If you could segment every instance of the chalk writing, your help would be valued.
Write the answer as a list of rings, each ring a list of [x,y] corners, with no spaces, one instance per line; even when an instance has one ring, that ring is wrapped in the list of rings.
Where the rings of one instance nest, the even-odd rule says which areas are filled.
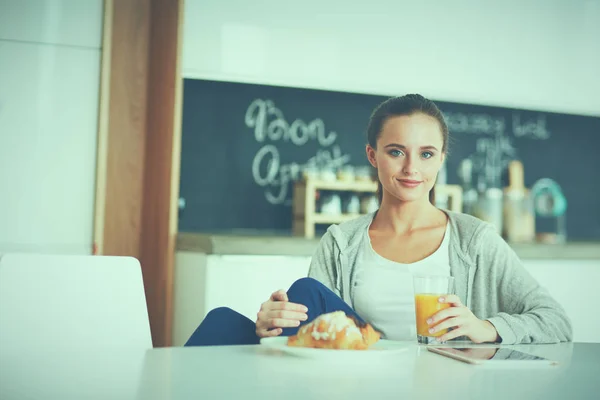
[[[308,168],[328,168],[337,169],[350,161],[350,156],[343,153],[339,145],[334,145],[338,135],[334,132],[327,133],[324,122],[318,118],[306,123],[300,119],[294,120],[291,124],[286,121],[283,112],[276,107],[273,101],[257,99],[251,103],[246,112],[245,119],[246,126],[254,129],[254,137],[257,142],[262,143],[268,140],[272,142],[261,147],[254,157],[252,165],[252,175],[256,184],[265,189],[265,199],[272,204],[290,204],[289,193],[290,183],[299,178],[301,173]],[[282,163],[279,151],[275,144],[280,141],[288,141],[297,146],[304,146],[310,140],[315,140],[322,148],[318,149],[316,155],[310,158],[304,163]]]
[[[245,117],[245,125],[254,129],[255,139],[259,142],[264,142],[267,138],[272,141],[280,141],[278,140],[290,141],[297,146],[301,146],[305,144],[310,140],[317,140],[320,146],[327,147],[333,144],[337,138],[336,132],[326,132],[324,122],[318,118],[307,124],[302,119],[296,119],[290,124],[286,121],[283,113],[275,105],[273,101],[269,100],[255,99],[247,109]]]

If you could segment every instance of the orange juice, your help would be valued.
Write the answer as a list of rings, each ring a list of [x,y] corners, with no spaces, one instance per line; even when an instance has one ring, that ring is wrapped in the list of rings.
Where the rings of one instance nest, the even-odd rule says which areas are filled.
[[[439,311],[450,307],[450,304],[446,303],[441,303],[437,300],[444,294],[416,294],[415,297],[416,325],[417,323],[417,334],[423,336],[440,336],[447,332],[447,328],[446,330],[439,331],[433,334],[429,333],[429,329],[430,327],[427,322],[427,319],[435,314]]]

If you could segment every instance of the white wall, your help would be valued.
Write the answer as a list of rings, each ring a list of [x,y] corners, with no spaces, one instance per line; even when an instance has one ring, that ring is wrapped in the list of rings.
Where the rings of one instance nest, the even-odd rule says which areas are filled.
[[[463,1],[427,1],[373,0],[359,3],[337,0],[307,0],[300,2],[273,0],[185,0],[184,76],[192,77],[384,94],[396,94],[417,91],[436,99],[596,115],[600,115],[600,40],[600,0]],[[90,253],[92,237],[96,141],[103,0],[0,0],[0,252],[27,251]]]
[[[600,116],[600,0],[554,0],[454,1],[374,0],[358,2],[339,0],[306,0],[299,2],[275,0],[222,0],[218,1],[186,0],[183,59],[184,77],[235,81],[391,95],[419,92],[433,99]]]
[[[91,253],[95,186],[96,148],[103,6],[103,0],[0,0],[0,254],[16,251],[84,254]]]

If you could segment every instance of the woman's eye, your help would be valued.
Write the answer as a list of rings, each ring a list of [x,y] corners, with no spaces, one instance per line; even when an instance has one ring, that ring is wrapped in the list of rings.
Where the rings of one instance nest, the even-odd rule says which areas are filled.
[[[428,159],[432,157],[433,157],[433,153],[432,153],[428,151],[424,152],[423,151],[422,156],[423,158]]]
[[[403,154],[400,150],[392,150],[388,153],[394,157],[397,157]]]

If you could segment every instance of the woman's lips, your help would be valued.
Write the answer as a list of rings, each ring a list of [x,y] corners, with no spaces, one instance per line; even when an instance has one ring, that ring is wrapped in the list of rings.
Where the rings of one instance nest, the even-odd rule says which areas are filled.
[[[414,188],[418,186],[423,182],[421,181],[412,180],[404,179],[398,179],[398,181],[402,186],[410,188]]]

